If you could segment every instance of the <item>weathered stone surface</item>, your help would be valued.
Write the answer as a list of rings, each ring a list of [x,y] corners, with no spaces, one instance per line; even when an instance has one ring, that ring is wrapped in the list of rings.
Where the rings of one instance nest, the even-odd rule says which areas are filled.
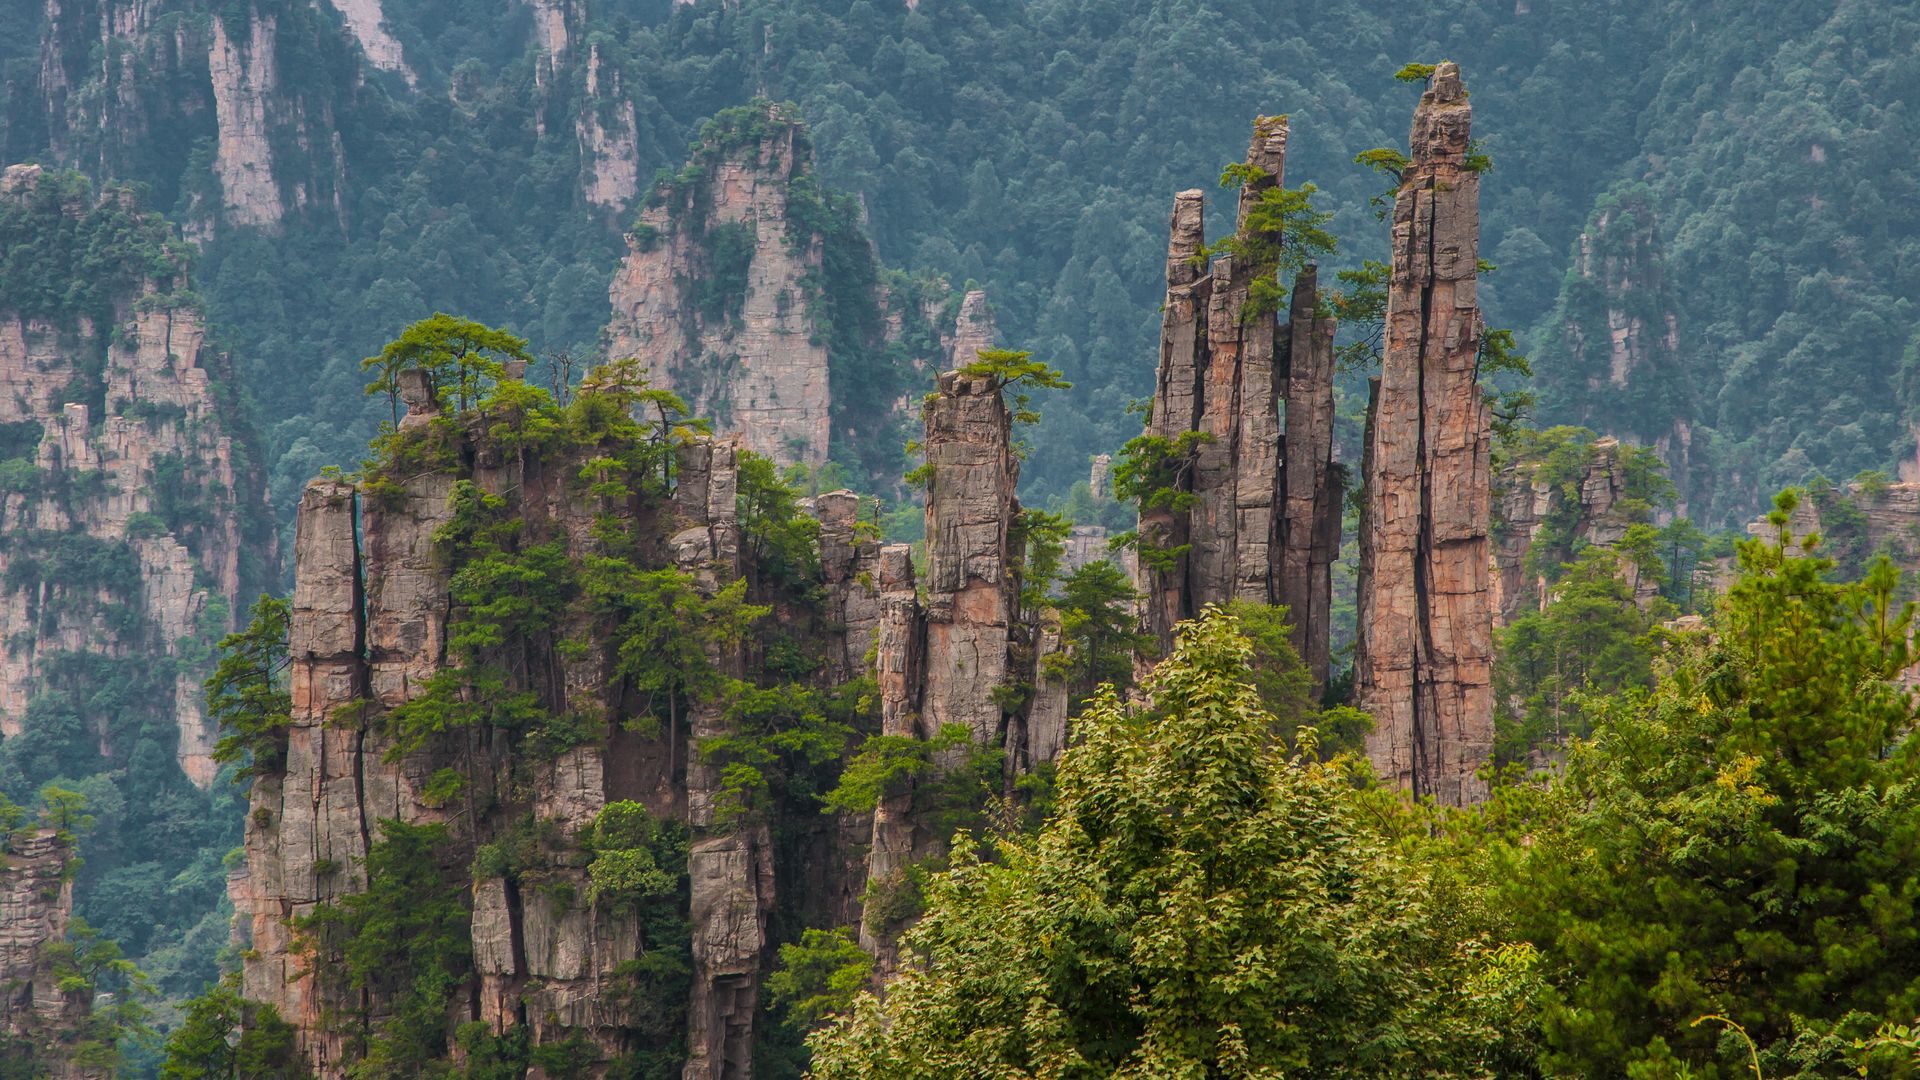
[[[1474,772],[1485,762],[1492,742],[1491,621],[1489,602],[1489,412],[1475,376],[1482,325],[1477,304],[1478,176],[1466,167],[1472,113],[1455,64],[1440,64],[1414,115],[1409,168],[1396,198],[1383,367],[1369,420],[1356,693],[1359,706],[1375,717],[1367,748],[1378,776],[1449,805],[1472,802],[1485,793]]]
[[[376,67],[401,73],[410,87],[417,84],[417,76],[405,62],[402,47],[385,26],[382,0],[330,0],[333,7],[340,12],[349,30],[359,42],[369,61]]]
[[[1010,628],[1017,614],[1017,594],[1010,577],[1010,533],[1017,505],[1018,461],[1011,449],[1011,418],[996,380],[954,372],[941,375],[938,392],[925,405],[925,456],[932,471],[926,507],[926,641],[923,702],[927,729],[936,732],[950,722],[966,726],[978,744],[991,745],[1002,738],[1003,714],[994,692],[1009,683],[1008,652]]]
[[[981,352],[993,349],[996,344],[996,322],[983,290],[970,290],[963,297],[953,330],[946,338],[946,370],[958,369],[977,362]]]
[[[618,70],[604,61],[601,44],[589,42],[585,84],[587,101],[576,111],[576,130],[584,172],[582,183],[587,202],[604,211],[619,212],[629,204],[639,189],[639,160],[637,115],[632,94],[623,90]]]
[[[19,735],[29,699],[46,687],[47,663],[65,652],[136,658],[189,656],[211,606],[242,613],[259,577],[243,582],[243,548],[262,570],[274,562],[260,478],[237,464],[230,420],[216,393],[213,372],[223,361],[208,346],[203,315],[180,281],[149,277],[111,300],[114,314],[109,326],[84,318],[65,328],[0,307],[0,424],[39,438],[24,448],[41,483],[0,494],[0,578],[26,569],[17,560],[34,558],[37,535],[78,534],[138,564],[137,593],[73,595],[72,581],[44,580],[29,588],[1,589],[0,735]],[[202,713],[200,683],[210,671],[205,662],[182,662],[165,692],[178,734],[178,765],[203,788],[215,779],[211,751],[216,735]],[[31,200],[39,192],[43,174],[39,166],[10,166],[0,181],[0,200]],[[171,495],[190,499],[205,515],[198,523],[163,521],[162,471],[173,473]],[[65,396],[96,378],[107,414]],[[106,602],[123,604],[136,618],[103,622],[98,607]],[[215,629],[231,628],[231,616]]]
[[[1592,442],[1573,497],[1538,475],[1539,464],[1509,463],[1495,479],[1498,525],[1491,578],[1492,604],[1496,626],[1504,626],[1529,610],[1541,610],[1552,597],[1544,573],[1529,573],[1529,556],[1549,520],[1572,522],[1567,542],[1610,548],[1622,539],[1632,522],[1618,507],[1626,492],[1626,478],[1620,462],[1620,442],[1605,436]],[[1645,604],[1657,593],[1656,582],[1642,575],[1638,563],[1624,559],[1619,569],[1638,602]],[[1552,567],[1535,567],[1538,572]]]
[[[75,1066],[62,1051],[62,1036],[70,1037],[85,1020],[91,1006],[90,994],[61,992],[47,948],[65,941],[72,910],[72,883],[66,869],[73,853],[72,844],[48,827],[17,831],[0,863],[0,1037],[25,1040],[34,1057],[28,1064],[42,1066],[50,1080],[92,1080],[106,1077],[106,1072]]]
[[[214,172],[220,184],[228,220],[237,225],[276,227],[286,211],[273,172],[274,164],[268,117],[271,101],[279,86],[275,47],[276,20],[273,15],[252,12],[248,23],[249,37],[238,41],[228,36],[225,19],[213,19],[213,43],[208,60],[219,135],[214,162]]]
[[[1262,271],[1230,255],[1215,259],[1206,320],[1206,358],[1200,372],[1199,410],[1195,428],[1211,438],[1197,451],[1191,487],[1197,501],[1189,517],[1188,608],[1195,612],[1208,604],[1236,599],[1268,604],[1275,599],[1276,495],[1279,483],[1279,425],[1275,376],[1275,318],[1270,314],[1247,316],[1252,284]],[[1258,118],[1246,163],[1259,171],[1259,179],[1242,185],[1237,228],[1244,231],[1247,212],[1264,191],[1282,183],[1288,130],[1285,116]]]
[[[1283,487],[1284,505],[1278,601],[1289,608],[1293,627],[1293,643],[1318,688],[1325,686],[1330,668],[1331,566],[1337,557],[1344,498],[1343,482],[1333,460],[1335,319],[1318,315],[1317,270],[1310,265],[1295,278],[1287,332]]]
[[[1149,508],[1140,519],[1142,542],[1160,549],[1186,549],[1164,569],[1143,558],[1136,582],[1145,596],[1146,626],[1167,648],[1174,622],[1193,617],[1207,605],[1236,599],[1270,604],[1278,598],[1282,537],[1280,413],[1282,339],[1274,315],[1249,306],[1255,281],[1270,278],[1272,271],[1227,254],[1204,266],[1203,194],[1197,190],[1178,193],[1171,218],[1160,356],[1148,433],[1172,441],[1189,432],[1203,436],[1176,488],[1193,496],[1190,509]],[[1283,183],[1288,129],[1286,117],[1259,117],[1246,159],[1255,177],[1240,188],[1236,229],[1245,230],[1249,211],[1267,191]]]
[[[1207,316],[1212,279],[1199,264],[1204,247],[1204,193],[1194,188],[1175,195],[1166,265],[1166,291],[1155,394],[1147,433],[1170,440],[1199,428],[1202,374],[1206,368]],[[1168,570],[1159,569],[1143,558],[1136,583],[1145,596],[1146,627],[1158,637],[1163,651],[1171,646],[1173,624],[1192,615],[1187,581],[1189,557],[1180,553]],[[1164,508],[1150,508],[1142,513],[1139,530],[1143,542],[1169,551],[1186,548],[1190,538],[1189,515]]]
[[[829,449],[830,411],[828,353],[806,302],[808,278],[820,271],[822,252],[817,241],[795,249],[787,234],[788,186],[811,168],[797,122],[774,107],[766,118],[774,133],[762,140],[727,148],[708,164],[697,194],[691,190],[645,210],[609,292],[614,316],[609,328],[609,356],[641,359],[655,385],[672,388],[686,399],[695,415],[712,418],[723,431],[739,434],[746,447],[782,463],[822,464]],[[690,282],[715,276],[708,237],[719,228],[749,229],[751,246],[743,293],[732,316],[713,318],[688,301]]]

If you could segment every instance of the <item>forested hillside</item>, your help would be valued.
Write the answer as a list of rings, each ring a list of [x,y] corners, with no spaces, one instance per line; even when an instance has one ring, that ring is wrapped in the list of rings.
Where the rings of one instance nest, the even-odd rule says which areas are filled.
[[[1157,237],[1174,189],[1214,185],[1209,163],[1232,159],[1255,112],[1290,112],[1295,133],[1290,183],[1315,182],[1350,265],[1385,249],[1367,200],[1383,185],[1353,154],[1402,139],[1407,93],[1390,75],[1407,60],[1456,59],[1473,75],[1489,155],[1485,256],[1499,267],[1483,292],[1492,322],[1521,329],[1543,379],[1543,420],[1586,419],[1602,395],[1609,430],[1649,438],[1687,426],[1691,471],[1713,481],[1688,508],[1704,521],[1740,517],[1773,488],[1819,470],[1837,478],[1911,457],[1908,300],[1916,291],[1912,143],[1915,13],[1902,5],[1454,2],[1393,10],[1346,2],[1286,7],[1224,0],[1174,7],[1128,2],[720,3],[469,4],[388,0],[377,67],[335,13],[281,0],[218,6],[231,38],[271,45],[278,69],[263,115],[286,214],[274,227],[248,226],[218,194],[217,112],[185,43],[208,33],[216,6],[191,0],[149,6],[144,31],[108,47],[97,36],[108,0],[65,0],[6,13],[7,159],[41,155],[146,184],[205,240],[209,305],[230,334],[269,433],[276,503],[284,509],[315,467],[353,459],[379,410],[360,398],[353,364],[421,311],[443,307],[508,325],[543,350],[589,350],[607,317],[605,290],[629,207],[607,206],[609,146],[644,176],[676,164],[702,118],[757,95],[795,100],[811,128],[824,182],[860,195],[884,262],[983,283],[997,307],[1002,336],[1052,360],[1075,385],[1035,437],[1028,484],[1056,492],[1084,474],[1085,456],[1134,434],[1124,405],[1146,393],[1157,296]],[[1565,332],[1591,297],[1561,296],[1584,227],[1629,185],[1633,185],[1674,319],[1672,359],[1607,392],[1593,353]],[[1648,277],[1625,277],[1600,298],[1620,312],[1648,303]]]

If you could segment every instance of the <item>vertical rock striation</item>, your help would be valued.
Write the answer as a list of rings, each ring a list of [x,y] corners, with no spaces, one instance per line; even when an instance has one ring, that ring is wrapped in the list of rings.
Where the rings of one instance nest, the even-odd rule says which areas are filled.
[[[85,313],[13,309],[0,300],[0,461],[17,462],[25,478],[0,494],[0,636],[0,735],[19,735],[29,700],[48,687],[53,672],[72,657],[187,657],[231,628],[231,612],[261,583],[273,557],[259,478],[252,473],[212,374],[226,363],[207,346],[204,317],[189,291],[182,261],[172,274],[89,271],[77,287],[106,293],[101,306]],[[120,217],[152,247],[153,266],[173,263],[180,256],[166,227],[140,222],[131,194],[116,191],[90,205],[79,177],[15,165],[0,180],[3,208],[49,233]],[[202,714],[200,686],[206,667],[186,662],[158,679],[148,700],[178,731],[177,759],[189,778],[204,788],[213,782],[212,733]],[[115,727],[102,717],[98,738],[112,757]]]
[[[1177,492],[1180,505],[1148,506],[1142,510],[1136,584],[1143,596],[1144,626],[1167,648],[1175,624],[1215,602],[1287,603],[1292,609],[1295,642],[1321,684],[1326,680],[1332,560],[1339,544],[1341,477],[1332,460],[1332,319],[1320,316],[1313,268],[1298,274],[1289,321],[1284,327],[1254,294],[1278,289],[1270,268],[1247,266],[1245,256],[1221,255],[1207,265],[1203,194],[1193,189],[1175,195],[1166,265],[1166,293],[1155,394],[1146,433],[1170,449],[1175,463],[1164,478]],[[1248,241],[1248,215],[1266,192],[1283,184],[1288,128],[1285,116],[1257,118],[1247,160],[1249,180],[1239,190],[1236,229]],[[1181,439],[1192,441],[1190,457]]]
[[[966,726],[977,744],[992,744],[1003,738],[1003,710],[997,695],[1009,683],[1009,634],[1019,608],[1013,573],[1012,528],[1017,513],[1018,462],[1011,449],[1012,419],[995,379],[950,371],[940,376],[938,393],[925,405],[925,456],[932,471],[926,503],[926,644],[923,706],[928,729],[936,733],[949,723]]]
[[[1268,604],[1275,600],[1276,519],[1274,511],[1279,482],[1279,426],[1275,372],[1276,320],[1269,314],[1250,314],[1251,290],[1263,271],[1230,254],[1214,260],[1205,319],[1205,363],[1199,367],[1196,430],[1208,437],[1194,460],[1192,486],[1195,503],[1188,520],[1187,612],[1196,612],[1207,604],[1235,599]],[[1240,188],[1237,230],[1245,234],[1248,211],[1264,191],[1282,184],[1288,130],[1286,117],[1257,118],[1247,161],[1258,177]]]
[[[1409,166],[1395,200],[1392,261],[1382,371],[1369,415],[1356,690],[1358,705],[1375,717],[1367,751],[1381,778],[1447,804],[1471,803],[1485,792],[1475,773],[1487,758],[1492,743],[1491,622],[1489,603],[1489,411],[1475,376],[1482,326],[1477,302],[1478,176],[1467,167],[1471,112],[1456,64],[1442,63],[1415,111]]]
[[[74,1066],[63,1046],[85,1020],[91,1004],[88,994],[64,992],[48,949],[65,941],[72,912],[72,844],[51,828],[26,827],[0,840],[0,1058],[25,1053],[24,1065],[40,1067],[48,1080],[93,1080],[107,1075],[100,1070]]]
[[[629,238],[629,254],[611,283],[610,356],[640,358],[655,385],[672,388],[687,400],[694,414],[713,418],[723,430],[738,433],[747,448],[784,464],[822,464],[829,448],[829,356],[806,298],[806,285],[820,270],[823,251],[817,237],[790,238],[788,213],[791,184],[812,169],[801,123],[771,105],[757,118],[769,130],[757,138],[727,130],[712,132],[696,149],[696,161],[705,174],[684,185],[669,183],[658,189]]]
[[[1333,392],[1335,320],[1320,313],[1316,268],[1309,266],[1296,277],[1290,306],[1285,369],[1285,420],[1281,562],[1277,599],[1290,610],[1294,644],[1317,687],[1325,687],[1330,671],[1328,627],[1331,615],[1331,567],[1338,554],[1345,487],[1340,469],[1333,459],[1334,396]]]

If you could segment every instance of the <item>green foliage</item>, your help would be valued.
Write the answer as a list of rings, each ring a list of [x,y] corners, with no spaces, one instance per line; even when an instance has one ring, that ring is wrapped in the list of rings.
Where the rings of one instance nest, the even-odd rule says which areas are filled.
[[[686,890],[687,832],[683,824],[655,819],[643,806],[630,800],[608,803],[596,818],[585,846],[593,855],[587,869],[590,882],[589,899],[595,903],[636,907],[664,902],[669,912]]]
[[[1061,617],[1062,638],[1068,650],[1047,657],[1053,674],[1067,678],[1070,708],[1076,711],[1094,694],[1096,687],[1107,683],[1123,693],[1132,681],[1135,654],[1147,655],[1156,645],[1151,636],[1138,632],[1133,606],[1139,597],[1127,575],[1110,560],[1096,560],[1077,569],[1062,584],[1057,604]]]
[[[1080,718],[1080,738],[1060,762],[1057,808],[1037,836],[997,840],[992,862],[979,859],[965,840],[956,844],[951,868],[931,878],[925,916],[905,939],[911,957],[882,1000],[863,993],[846,1019],[813,1035],[814,1073],[819,1078],[980,1076],[983,1071],[1102,1075],[1463,1075],[1488,1052],[1483,1013],[1461,999],[1470,968],[1413,908],[1417,880],[1355,813],[1344,773],[1281,751],[1252,688],[1238,681],[1250,649],[1228,616],[1214,613],[1182,630],[1175,653],[1149,676],[1145,705],[1130,708],[1108,693]]]
[[[1252,274],[1248,300],[1241,311],[1243,320],[1249,321],[1275,313],[1287,300],[1280,280],[1291,278],[1317,259],[1333,255],[1338,245],[1332,233],[1323,228],[1335,215],[1314,209],[1311,199],[1319,189],[1311,182],[1293,190],[1266,183],[1268,175],[1243,163],[1226,167],[1219,182],[1224,187],[1237,184],[1258,189],[1258,196],[1246,210],[1239,230],[1206,247],[1199,259],[1226,253],[1235,259],[1237,273],[1244,268]]]
[[[417,371],[424,374],[428,391],[441,407],[463,411],[482,400],[486,390],[505,377],[505,362],[532,363],[525,340],[474,321],[438,312],[409,326],[377,355],[363,359],[361,369],[374,372],[376,378],[365,386],[366,395],[385,394],[389,399],[392,423],[398,426],[399,381],[402,371]]]
[[[842,770],[835,787],[824,796],[824,813],[860,814],[873,812],[886,797],[906,792],[914,779],[932,772],[937,758],[970,745],[971,733],[963,724],[947,724],[934,738],[925,740],[909,735],[870,734]]]
[[[963,375],[973,378],[989,378],[1001,391],[1014,390],[1010,408],[1015,422],[1029,425],[1039,423],[1039,414],[1030,407],[1030,389],[1071,390],[1072,384],[1061,377],[1061,373],[1044,362],[1032,360],[1030,352],[999,349],[980,350],[978,359],[962,366],[960,370]]]
[[[1398,70],[1394,75],[1395,80],[1406,82],[1425,82],[1429,80],[1437,69],[1437,65],[1414,62],[1410,62]]]
[[[223,733],[213,752],[214,761],[243,765],[235,774],[236,781],[256,773],[276,773],[284,759],[287,729],[291,723],[292,701],[287,689],[289,601],[263,594],[252,606],[248,626],[219,640],[220,661],[204,684],[207,716]]]
[[[737,495],[744,556],[758,572],[790,589],[800,589],[819,577],[819,527],[817,519],[800,509],[798,491],[782,480],[774,463],[769,458],[744,450],[738,454]]]
[[[738,320],[748,291],[749,277],[757,240],[755,223],[748,221],[710,224],[705,232],[706,271],[688,281],[689,301],[702,317],[713,323],[733,322]]]
[[[1894,603],[1897,573],[1881,561],[1858,584],[1823,581],[1830,563],[1813,552],[1801,558],[1785,526],[1794,498],[1783,494],[1771,519],[1778,535],[1740,545],[1741,580],[1728,593],[1717,634],[1684,641],[1653,691],[1621,695],[1599,709],[1593,743],[1577,745],[1505,897],[1523,934],[1538,946],[1555,985],[1544,1023],[1550,1069],[1584,1075],[1747,1076],[1747,1047],[1721,1028],[1694,1026],[1702,1015],[1724,1016],[1750,1035],[1765,1075],[1839,1075],[1840,1052],[1920,1001],[1920,940],[1908,911],[1920,882],[1920,860],[1907,840],[1920,822],[1912,694],[1889,680],[1912,660],[1907,639],[1914,610]]]
[[[851,927],[839,927],[828,930],[808,928],[799,942],[780,946],[778,967],[768,978],[768,987],[774,1004],[785,1009],[790,1020],[808,1028],[851,1005],[858,993],[868,987],[875,960],[856,943]]]
[[[1009,528],[1009,545],[1017,555],[1013,571],[1017,580],[1022,610],[1035,610],[1051,603],[1050,594],[1058,577],[1073,523],[1063,516],[1031,508],[1022,509]]]
[[[1134,503],[1140,511],[1141,533],[1117,539],[1116,545],[1134,547],[1143,565],[1160,574],[1171,573],[1191,545],[1171,543],[1170,526],[1174,517],[1191,510],[1198,500],[1191,490],[1191,475],[1201,447],[1213,442],[1211,433],[1187,431],[1173,438],[1145,433],[1127,441],[1111,473],[1116,500]]]
[[[76,1024],[61,1033],[61,1055],[77,1070],[111,1076],[123,1067],[126,1050],[150,1043],[154,1039],[149,1003],[157,994],[144,972],[124,956],[120,945],[77,917],[69,924],[67,939],[43,946],[41,958],[60,996],[83,1007]]]
[[[309,1074],[295,1044],[294,1031],[273,1006],[244,999],[237,993],[238,978],[229,977],[189,1002],[185,1016],[167,1037],[161,1075],[166,1080],[302,1080]]]
[[[27,319],[40,319],[71,331],[83,317],[103,326],[114,323],[116,301],[138,295],[146,280],[157,280],[163,290],[183,288],[192,250],[157,213],[142,212],[130,186],[109,186],[96,196],[88,180],[77,172],[43,171],[29,193],[0,199],[0,307]],[[16,456],[17,448],[0,456]]]
[[[1496,731],[1495,761],[1499,763],[1525,762],[1534,749],[1556,750],[1569,738],[1585,738],[1591,731],[1590,707],[1602,706],[1611,694],[1652,686],[1654,644],[1650,636],[1662,611],[1642,609],[1627,582],[1624,556],[1609,548],[1586,548],[1574,563],[1566,565],[1543,610],[1525,612],[1499,632],[1495,671]]]
[[[369,849],[365,860],[366,891],[319,904],[310,914],[294,919],[295,949],[305,957],[309,975],[335,992],[359,991],[384,1004],[385,1021],[369,1028],[356,1018],[335,1017],[357,1061],[353,1067],[355,1076],[404,1076],[418,1071],[442,1057],[448,1049],[447,1010],[455,991],[464,984],[471,949],[469,919],[463,885],[443,863],[451,837],[445,825],[410,825],[386,819],[380,823],[380,838]]]

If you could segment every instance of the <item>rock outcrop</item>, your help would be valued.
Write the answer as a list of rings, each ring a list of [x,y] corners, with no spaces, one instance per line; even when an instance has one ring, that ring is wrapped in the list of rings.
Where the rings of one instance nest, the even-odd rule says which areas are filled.
[[[1634,451],[1611,437],[1592,439],[1590,433],[1582,433],[1592,441],[1570,443],[1585,448],[1576,476],[1547,475],[1559,463],[1532,457],[1508,462],[1494,481],[1494,545],[1491,581],[1495,625],[1504,626],[1529,610],[1542,610],[1551,598],[1550,580],[1556,575],[1557,564],[1571,560],[1578,546],[1614,547],[1634,524],[1650,520],[1658,508],[1634,490],[1623,458]],[[1643,606],[1656,594],[1656,582],[1642,574],[1637,562],[1624,560],[1620,572]]]
[[[132,224],[150,250],[124,252],[130,267],[147,258],[177,268],[171,273],[93,271],[79,286],[103,294],[88,310],[54,310],[37,303],[23,309],[0,298],[0,460],[9,469],[0,497],[0,641],[0,737],[20,735],[29,703],[74,656],[134,660],[168,672],[138,701],[176,729],[179,767],[203,788],[214,780],[210,751],[215,737],[202,715],[200,686],[206,648],[233,625],[233,614],[262,583],[273,559],[260,488],[215,382],[226,361],[208,348],[205,321],[185,279],[183,257],[165,226],[140,220],[131,194],[114,191],[96,202],[78,177],[14,165],[0,180],[0,203],[46,234],[116,218]],[[109,758],[118,727],[100,717],[98,735]],[[186,661],[175,665],[151,664],[160,656]]]
[[[764,1011],[759,979],[795,926],[862,924],[886,964],[898,926],[862,910],[947,840],[923,789],[889,787],[871,814],[822,815],[811,796],[788,807],[741,779],[738,746],[762,746],[779,695],[832,692],[871,673],[876,733],[932,740],[946,724],[966,733],[937,752],[935,769],[953,769],[979,749],[1006,755],[1006,785],[1066,744],[1066,690],[1045,664],[1062,646],[1059,621],[1021,610],[1012,419],[995,378],[950,372],[924,408],[931,481],[925,602],[906,546],[882,546],[852,492],[832,491],[801,503],[818,523],[817,562],[770,564],[763,490],[748,491],[733,439],[699,439],[676,449],[671,489],[633,443],[608,442],[531,451],[499,440],[497,419],[481,411],[450,417],[408,386],[398,454],[431,467],[372,471],[360,485],[325,476],[310,483],[300,505],[290,637],[292,716],[280,750],[253,784],[243,867],[229,889],[250,938],[244,990],[293,1022],[304,1054],[322,1077],[339,1077],[398,1008],[405,987],[350,984],[312,920],[372,886],[368,860],[396,827],[442,827],[434,854],[440,901],[465,907],[471,939],[448,1009],[501,1033],[522,1025],[536,1046],[581,1040],[601,1064],[684,1045],[682,1076],[699,1079],[748,1077]],[[682,596],[663,634],[697,644],[704,681],[699,691],[644,681],[611,580],[688,591],[725,613],[760,604],[751,630],[704,633],[699,605]],[[659,828],[684,830],[683,866],[658,863],[685,891],[641,909],[604,899],[596,848],[580,847],[612,806],[640,806]],[[470,559],[538,557],[558,599],[551,625],[474,643]],[[496,721],[494,711],[409,736],[409,711],[465,701],[534,712]],[[685,983],[646,983],[654,954],[685,956]],[[489,656],[503,662],[504,691],[480,677]]]
[[[1137,585],[1144,595],[1145,625],[1167,648],[1174,625],[1210,604],[1236,600],[1291,606],[1296,645],[1321,685],[1327,678],[1332,561],[1339,546],[1342,477],[1332,458],[1334,320],[1320,313],[1314,268],[1298,273],[1287,325],[1279,323],[1268,298],[1279,291],[1272,266],[1253,266],[1245,253],[1207,258],[1203,193],[1191,189],[1175,195],[1166,265],[1166,292],[1156,388],[1146,434],[1162,441],[1167,459],[1159,477],[1177,496],[1142,510]],[[1236,228],[1242,253],[1258,247],[1247,220],[1264,193],[1282,184],[1288,130],[1285,116],[1258,118],[1246,162],[1253,179],[1241,187]]]
[[[91,1004],[87,994],[65,992],[60,988],[61,975],[48,948],[65,941],[72,912],[72,844],[51,828],[25,827],[0,840],[0,1056],[25,1054],[26,1064],[39,1066],[50,1080],[89,1080],[106,1075],[101,1070],[75,1067],[63,1049],[63,1034],[71,1034],[84,1020]]]
[[[1025,554],[1017,542],[1019,461],[1012,442],[1012,419],[998,377],[945,372],[923,408],[927,475],[925,580],[916,584],[909,547],[889,545],[879,553],[880,620],[874,655],[883,734],[933,740],[951,728],[965,731],[974,747],[1002,752],[1007,783],[1056,758],[1065,745],[1068,705],[1065,681],[1047,672],[1047,658],[1063,649],[1059,619],[1021,609],[1021,573]],[[897,889],[907,866],[941,850],[947,838],[919,814],[912,784],[887,793],[874,813],[868,862],[869,896]],[[870,915],[862,924],[862,942],[878,956],[883,973],[896,962],[891,939],[900,927]],[[964,755],[953,749],[936,764],[952,768]]]
[[[807,300],[807,284],[821,270],[822,240],[788,224],[791,186],[812,169],[801,122],[769,105],[752,118],[767,130],[756,138],[746,121],[709,128],[694,154],[699,175],[685,184],[667,183],[657,190],[629,237],[630,252],[611,285],[610,356],[640,358],[655,384],[672,388],[686,399],[695,415],[710,417],[725,431],[739,433],[748,448],[783,463],[822,464],[828,452],[831,409],[828,351]]]
[[[1326,686],[1330,672],[1331,570],[1339,554],[1345,493],[1344,469],[1333,458],[1335,319],[1321,313],[1316,269],[1310,265],[1296,277],[1290,307],[1285,364],[1285,435],[1283,444],[1281,561],[1277,594],[1292,616],[1293,643],[1317,687]]]
[[[805,127],[778,105],[756,101],[710,120],[682,173],[654,188],[627,238],[629,251],[610,286],[609,353],[641,360],[654,384],[672,389],[746,448],[784,465],[873,460],[873,483],[890,483],[915,387],[925,376],[971,363],[994,342],[994,320],[984,292],[971,290],[954,307],[944,282],[919,283],[931,296],[896,295],[883,286],[855,201],[819,188]],[[623,158],[631,116],[593,120],[581,143],[592,146],[595,203],[617,204],[627,174],[602,167]]]
[[[1443,62],[1434,73],[1414,115],[1409,166],[1396,196],[1383,362],[1368,414],[1359,579],[1356,702],[1375,719],[1366,744],[1377,775],[1418,795],[1455,805],[1476,801],[1486,789],[1476,774],[1490,753],[1494,728],[1491,680],[1489,409],[1476,378],[1482,323],[1476,297],[1479,177],[1468,165],[1471,111],[1457,65]]]
[[[1645,185],[1634,184],[1602,195],[1578,240],[1572,271],[1561,291],[1548,325],[1554,330],[1540,345],[1540,385],[1545,413],[1606,435],[1654,447],[1666,465],[1676,489],[1676,511],[1685,517],[1697,502],[1700,512],[1712,508],[1714,476],[1695,459],[1694,444],[1700,411],[1695,400],[1697,380],[1691,351],[1683,342],[1675,298],[1662,258],[1655,196]]]

